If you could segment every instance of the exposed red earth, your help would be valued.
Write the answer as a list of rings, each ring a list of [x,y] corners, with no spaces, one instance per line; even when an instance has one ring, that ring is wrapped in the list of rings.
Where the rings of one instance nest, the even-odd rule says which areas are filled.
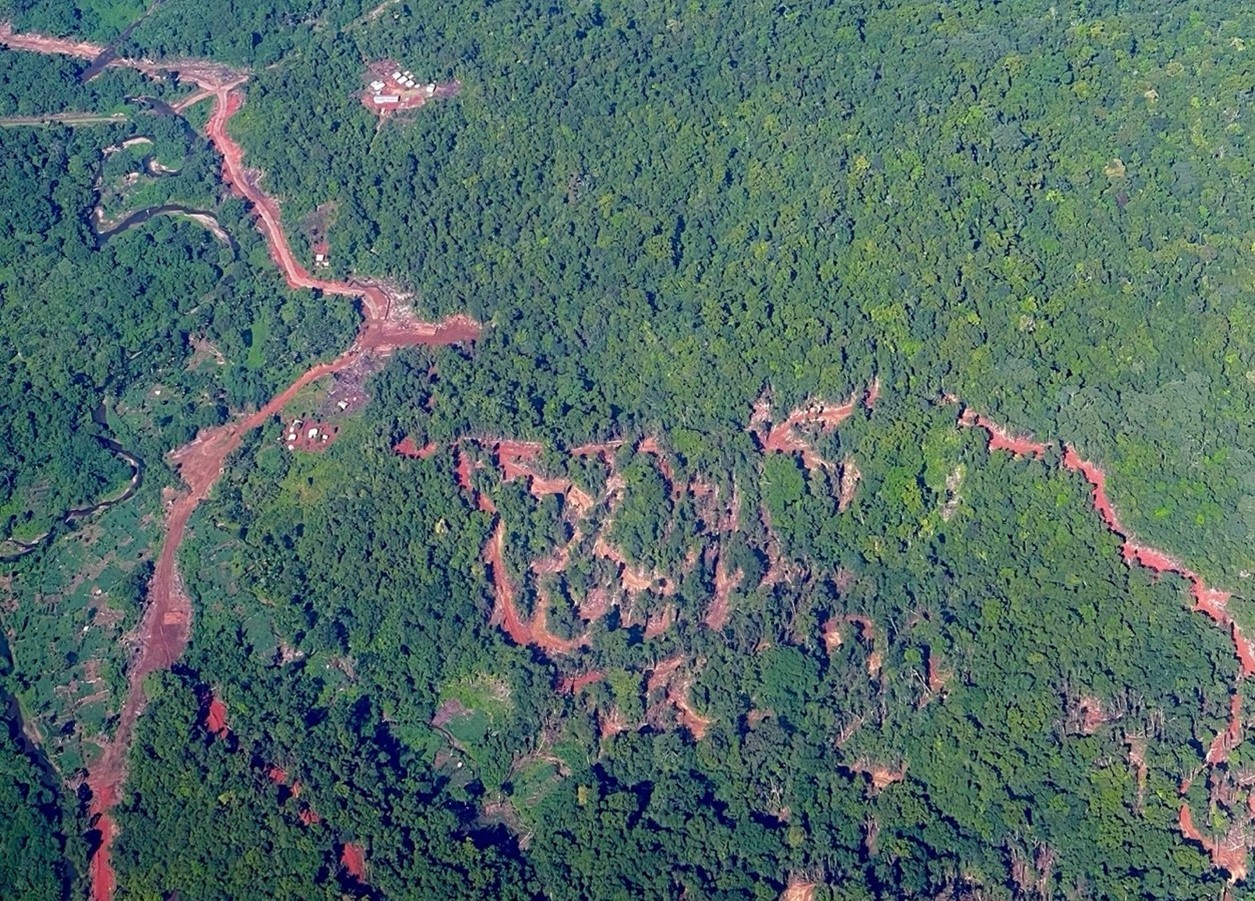
[[[637,452],[654,456],[658,463],[658,468],[669,488],[673,497],[680,493],[680,487],[676,482],[674,471],[669,457],[656,436],[647,436],[642,438],[637,447]]]
[[[354,843],[344,843],[341,852],[341,862],[350,876],[364,884],[366,879],[366,873],[365,852],[361,845]]]
[[[386,118],[394,112],[421,108],[431,100],[455,96],[460,90],[460,83],[455,81],[438,84],[431,82],[418,83],[412,78],[396,78],[402,68],[391,60],[380,60],[367,65],[367,77],[373,80],[359,95],[361,103],[369,110],[382,118]]]
[[[605,442],[588,443],[570,448],[571,455],[575,457],[584,457],[595,456],[599,457],[608,464],[612,461],[613,456],[624,443],[620,440],[614,440]]]
[[[1195,826],[1189,806],[1182,803],[1179,813],[1178,824],[1182,835],[1187,839],[1199,843],[1210,858],[1214,867],[1226,870],[1230,875],[1230,883],[1244,879],[1247,873],[1247,856],[1244,836],[1239,829],[1234,831],[1238,834],[1229,833],[1219,838],[1206,836]]]
[[[416,443],[412,437],[407,435],[393,447],[394,452],[402,456],[419,459],[426,459],[438,452],[439,446],[433,442],[429,442],[420,447]]]
[[[293,260],[283,235],[274,201],[262,194],[241,166],[242,153],[226,134],[225,123],[243,98],[224,83],[212,89],[218,103],[209,126],[210,137],[223,153],[228,179],[246,197],[255,202],[272,255],[293,287],[318,287],[328,293],[362,296],[368,320],[354,351],[390,348],[413,337],[404,323],[387,323],[391,300],[381,288],[344,283],[316,282]],[[1255,652],[1224,609],[1228,593],[1206,587],[1200,578],[1167,555],[1136,543],[1123,529],[1105,493],[1105,476],[1099,467],[1081,459],[1071,447],[1065,447],[1064,467],[1082,472],[1092,486],[1094,507],[1110,530],[1125,538],[1124,559],[1158,572],[1178,573],[1192,582],[1196,608],[1230,627],[1243,676],[1255,674]],[[855,411],[855,398],[842,405],[813,404],[792,413],[782,424],[770,426],[770,405],[760,399],[750,423],[767,426],[759,438],[764,453],[799,453],[808,470],[829,465],[796,430],[807,426],[828,432]],[[521,643],[565,642],[544,632],[544,606],[538,608],[530,625],[523,622],[514,608],[513,593],[502,559],[504,524],[500,520],[484,554],[492,570],[497,599],[493,620],[500,621],[512,638]],[[649,691],[665,687],[668,701],[674,705],[682,723],[700,740],[711,721],[697,715],[688,702],[688,679],[678,678],[679,657],[658,665],[648,679]],[[1234,880],[1245,876],[1245,846],[1235,847],[1229,837],[1222,841],[1203,837],[1194,826],[1188,807],[1181,807],[1180,829],[1187,838],[1201,842],[1217,866],[1227,869]],[[1007,449],[1019,456],[1043,456],[1047,446],[1029,439],[1014,437],[973,413],[971,422],[988,430],[990,451]],[[854,769],[868,775],[876,792],[904,777],[904,770],[859,762]],[[94,885],[108,885],[107,898],[112,890],[112,874],[108,867],[108,843],[93,860],[93,874],[103,858],[103,871]],[[169,547],[179,539],[195,501],[180,520],[176,508],[171,508]],[[168,631],[186,641],[187,617],[172,608]],[[863,636],[873,647],[868,666],[873,675],[880,665],[869,620]],[[463,454],[458,460],[458,481],[470,491],[470,467]],[[116,785],[105,785],[95,794],[106,810],[116,793]],[[613,734],[621,726],[614,710],[602,723],[602,735]],[[612,451],[607,445],[588,445],[574,450],[598,454],[608,460]],[[831,620],[823,635],[831,650],[841,639]],[[863,403],[871,409],[879,392],[876,384],[863,393]],[[105,813],[101,818],[101,832],[110,839],[114,830]],[[46,52],[77,52],[51,43],[46,47],[28,46]],[[475,333],[450,340],[468,340],[478,334],[477,326],[464,320],[460,325]],[[167,595],[187,600],[168,577]],[[1223,735],[1236,734],[1240,741],[1240,726],[1232,723]],[[195,497],[198,485],[183,470]],[[226,453],[215,455],[219,469]],[[122,725],[127,723],[127,704],[123,709]],[[205,486],[206,492],[216,476],[215,471]],[[646,577],[632,573],[632,579],[638,582]],[[175,657],[182,644],[174,640]],[[162,570],[154,580],[154,594]],[[609,481],[608,495],[616,489]],[[186,451],[203,441],[201,436]],[[625,565],[624,582],[630,579]],[[171,578],[177,580],[171,564]]]
[[[780,896],[779,901],[813,901],[818,884],[814,882],[797,877],[792,877],[784,891]]]
[[[1085,735],[1093,735],[1099,727],[1108,721],[1108,716],[1104,709],[1102,699],[1091,695],[1084,695],[1076,702],[1076,708],[1081,714],[1080,732]]]
[[[831,654],[843,644],[843,640],[840,631],[838,620],[829,618],[822,626],[822,639],[828,653]]]
[[[594,670],[580,675],[565,677],[560,681],[558,689],[560,693],[576,694],[589,685],[597,683],[605,678],[605,673],[599,670]]]
[[[305,452],[324,452],[339,434],[339,426],[331,423],[308,421],[293,432],[289,432],[288,436],[294,436],[293,440],[287,441],[286,445],[289,450]]]
[[[287,771],[277,765],[271,764],[266,769],[266,778],[280,789],[279,804],[283,804],[290,798],[294,800],[301,798],[302,787],[299,781],[288,782],[289,778]],[[226,704],[212,695],[205,723],[207,731],[216,739],[225,739],[231,736],[231,731],[226,722]],[[306,826],[321,822],[321,818],[306,802],[301,802],[297,815],[299,821]]]
[[[1235,653],[1240,665],[1240,678],[1255,676],[1255,651],[1239,626],[1226,611],[1226,604],[1231,594],[1224,590],[1208,587],[1202,577],[1166,553],[1139,543],[1122,525],[1105,491],[1105,473],[1094,463],[1082,459],[1071,445],[1064,445],[1063,466],[1070,471],[1080,472],[1091,485],[1093,506],[1109,530],[1123,539],[1122,555],[1126,563],[1148,569],[1158,575],[1168,573],[1181,576],[1191,584],[1191,594],[1194,599],[1194,609],[1204,613],[1217,622],[1230,627]]]
[[[608,590],[600,586],[595,586],[587,591],[584,598],[579,605],[578,614],[580,618],[591,624],[607,614],[614,602]]]
[[[674,605],[668,603],[662,609],[651,614],[647,619],[643,637],[648,640],[659,637],[667,632],[676,620],[676,609]]]
[[[245,101],[240,87],[248,76],[213,63],[193,61],[165,64],[115,57],[107,66],[132,68],[154,77],[171,71],[214,98],[215,105],[207,126],[207,136],[223,156],[224,182],[253,205],[270,254],[290,287],[361,299],[366,320],[352,346],[334,360],[314,366],[255,413],[202,433],[170,456],[189,490],[167,501],[166,536],[149,589],[148,603],[141,623],[139,652],[128,670],[128,688],[113,739],[105,748],[100,759],[90,766],[87,784],[92,796],[90,810],[102,840],[90,862],[94,901],[110,901],[116,886],[110,854],[117,828],[109,814],[125,778],[125,759],[137,718],[144,707],[143,680],[149,673],[169,667],[180,656],[190,636],[192,609],[175,562],[190,517],[221,474],[226,457],[239,446],[244,435],[278,413],[306,384],[355,364],[365,355],[382,355],[404,346],[445,345],[476,340],[482,327],[469,317],[457,316],[438,323],[421,322],[409,310],[393,309],[392,297],[379,285],[313,279],[294,257],[282,226],[276,201],[260,190],[256,174],[243,167],[244,150],[227,133],[228,122]],[[0,23],[0,44],[13,49],[97,59],[106,49],[97,45],[30,34],[14,34],[10,23]]]
[[[881,386],[878,376],[873,376],[866,389],[863,399],[863,403],[866,410],[873,411],[880,396]]]
[[[618,707],[612,707],[610,711],[601,717],[599,723],[599,734],[602,739],[610,738],[632,728],[624,720]]]
[[[516,607],[516,591],[507,574],[504,557],[505,523],[499,518],[496,527],[484,550],[483,558],[491,570],[494,586],[494,608],[489,624],[501,626],[515,643],[525,646],[531,644],[549,654],[565,654],[587,644],[590,638],[587,634],[577,639],[563,639],[550,633],[546,628],[545,603],[538,604],[530,623],[523,620]]]
[[[1243,735],[1241,714],[1242,698],[1240,694],[1236,693],[1231,697],[1230,718],[1227,727],[1217,735],[1210,745],[1205,759],[1207,764],[1217,764],[1227,762],[1229,753],[1241,743]]]
[[[1030,438],[1013,436],[1007,433],[1005,429],[970,408],[964,408],[958,420],[961,425],[982,428],[988,433],[988,451],[1008,450],[1018,457],[1032,456],[1040,459],[1044,457],[1050,446],[1045,443],[1037,442]]]
[[[846,767],[852,772],[863,775],[869,779],[872,789],[872,794],[878,794],[890,785],[902,781],[905,777],[906,769],[905,765],[896,768],[892,768],[883,764],[869,762],[862,760],[858,760]]]
[[[729,603],[731,592],[739,586],[744,577],[743,571],[739,568],[732,573],[728,573],[722,553],[719,553],[715,566],[715,582],[714,593],[704,619],[705,625],[715,631],[722,630],[726,624],[729,616]]]
[[[536,469],[534,464],[543,450],[543,445],[535,442],[504,440],[497,441],[493,449],[505,482],[520,478],[528,480],[530,494],[539,499],[552,494],[563,495],[579,516],[591,508],[594,499],[568,479],[547,477]]]
[[[67,55],[89,60],[95,59],[106,50],[103,46],[84,41],[78,42],[67,39],[60,39],[37,34],[17,34],[13,32],[12,24],[8,22],[0,22],[0,45],[15,50],[22,50],[47,54]]]
[[[212,697],[208,706],[205,719],[205,726],[208,732],[217,737],[224,737],[228,734],[227,721],[227,708],[224,702],[216,697]]]
[[[665,699],[675,710],[679,724],[689,730],[695,740],[701,741],[714,721],[702,716],[694,710],[688,696],[692,681],[682,672],[683,657],[677,655],[657,664],[651,672],[647,680],[647,693],[652,694],[661,690],[665,692]]]
[[[1123,526],[1106,490],[1106,475],[1100,466],[1083,458],[1071,445],[1064,444],[1061,465],[1066,470],[1080,473],[1091,486],[1091,501],[1094,509],[1108,530],[1122,539],[1121,553],[1125,563],[1147,569],[1157,575],[1175,574],[1189,582],[1194,609],[1229,629],[1239,666],[1231,698],[1229,725],[1210,743],[1204,763],[1222,786],[1230,776],[1223,768],[1231,751],[1241,744],[1243,736],[1240,685],[1243,680],[1255,675],[1255,648],[1226,609],[1230,592],[1207,586],[1203,578],[1168,553],[1142,544]],[[1255,795],[1247,784],[1240,789],[1248,792],[1245,818],[1236,821],[1222,838],[1206,837],[1196,827],[1188,804],[1183,803],[1179,815],[1179,827],[1183,837],[1200,844],[1210,857],[1213,866],[1228,872],[1231,883],[1244,879],[1247,873],[1247,849],[1246,827],[1255,815]],[[1095,700],[1084,712],[1082,728],[1092,732],[1104,719],[1101,703]],[[1008,441],[994,441],[995,431],[1005,436],[1005,432],[995,426],[990,431],[989,450],[1005,449],[1021,455],[1016,445]],[[1193,781],[1193,775],[1181,780],[1181,793],[1188,791]],[[988,420],[973,413],[973,422],[989,428]]]
[[[939,656],[935,650],[929,647],[927,657],[927,684],[930,695],[938,695],[943,692],[948,681],[952,678],[953,674],[941,668]]]
[[[818,453],[807,439],[798,432],[799,428],[814,428],[825,433],[830,432],[852,415],[857,408],[861,397],[866,397],[867,391],[856,393],[844,403],[836,405],[820,400],[815,400],[793,411],[779,424],[771,425],[771,409],[769,401],[762,397],[756,402],[750,422],[751,430],[760,425],[766,427],[765,435],[761,430],[757,432],[763,453],[800,453],[804,465],[809,471],[830,466]]]

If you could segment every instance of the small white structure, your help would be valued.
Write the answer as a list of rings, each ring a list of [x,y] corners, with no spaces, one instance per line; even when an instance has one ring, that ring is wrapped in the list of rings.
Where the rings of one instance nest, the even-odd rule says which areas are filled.
[[[370,83],[370,87],[372,91],[377,93],[382,91],[385,86],[384,82],[379,80],[375,80]]]
[[[346,408],[347,410],[348,402],[343,400],[338,402],[337,406],[339,410],[344,411]]]
[[[398,104],[401,98],[397,95],[376,95],[372,98],[374,103],[381,106]]]
[[[394,81],[399,82],[403,77],[403,73],[399,70],[393,72],[390,78]]]
[[[428,83],[425,87],[425,92],[427,97],[433,96],[435,89],[435,83]]]
[[[318,435],[318,428],[310,428],[307,433],[307,438],[311,440],[316,438]]]

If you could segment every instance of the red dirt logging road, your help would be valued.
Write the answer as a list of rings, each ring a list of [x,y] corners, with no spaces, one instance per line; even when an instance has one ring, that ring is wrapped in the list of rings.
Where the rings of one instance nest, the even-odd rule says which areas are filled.
[[[89,863],[94,901],[110,901],[116,888],[110,853],[117,829],[109,813],[125,780],[125,760],[137,719],[144,706],[143,680],[148,674],[170,667],[182,653],[190,637],[192,607],[176,565],[177,553],[191,515],[213,487],[229,455],[239,447],[245,435],[280,411],[305,384],[347,368],[366,355],[384,355],[403,346],[446,345],[476,340],[482,327],[469,317],[457,316],[438,323],[421,322],[406,310],[396,310],[387,291],[376,284],[325,281],[312,278],[292,254],[274,199],[266,195],[257,184],[257,176],[243,167],[243,150],[226,131],[229,121],[245,101],[240,87],[248,76],[213,63],[192,61],[169,65],[120,58],[109,61],[108,66],[131,68],[153,77],[169,71],[200,88],[195,97],[213,96],[215,105],[207,126],[208,137],[223,155],[224,182],[253,205],[270,254],[292,289],[309,289],[362,300],[365,320],[352,346],[334,360],[314,366],[254,414],[202,433],[171,456],[189,490],[167,502],[166,536],[149,589],[148,602],[141,625],[140,650],[128,669],[128,688],[115,735],[86,779],[92,796],[90,810],[101,841]],[[10,24],[0,22],[0,45],[13,49],[73,56],[94,61],[105,49],[90,43],[14,33]],[[210,707],[211,717],[220,712]]]
[[[1229,631],[1238,665],[1230,701],[1230,716],[1226,727],[1211,742],[1203,761],[1219,784],[1225,785],[1232,776],[1225,766],[1230,753],[1243,742],[1241,683],[1255,674],[1255,647],[1226,609],[1231,593],[1221,589],[1209,587],[1201,576],[1165,552],[1140,543],[1122,523],[1106,491],[1106,474],[1100,466],[1083,458],[1072,446],[1064,444],[1061,465],[1066,470],[1079,473],[1090,484],[1092,506],[1108,530],[1122,540],[1121,554],[1126,564],[1146,569],[1158,575],[1169,574],[1180,576],[1189,583],[1193,610],[1203,613]],[[1183,837],[1202,846],[1215,867],[1229,873],[1230,883],[1244,879],[1248,870],[1246,828],[1255,818],[1255,793],[1248,784],[1227,787],[1234,795],[1245,794],[1247,803],[1240,807],[1228,833],[1219,838],[1204,835],[1195,825],[1189,805],[1183,802],[1179,814],[1179,829]],[[1048,446],[1023,438],[1011,438],[1004,429],[976,413],[964,409],[959,424],[980,426],[989,433],[988,451],[1009,450],[1017,456],[1044,457]],[[1192,781],[1192,776],[1182,780],[1181,794],[1185,793]]]

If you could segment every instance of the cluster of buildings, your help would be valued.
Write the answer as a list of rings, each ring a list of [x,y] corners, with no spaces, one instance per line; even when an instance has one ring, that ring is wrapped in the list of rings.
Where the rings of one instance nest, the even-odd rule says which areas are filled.
[[[422,91],[426,98],[430,98],[434,94],[436,86],[434,82],[423,85],[416,80],[410,70],[396,70],[385,80],[376,79],[370,83],[373,103],[377,106],[391,106],[400,104],[402,100],[401,92]]]
[[[287,438],[287,449],[293,450],[298,439],[298,433],[302,426],[302,420],[298,419],[294,419],[289,427]],[[325,434],[320,435],[320,429],[314,425],[308,429],[305,439],[309,442],[316,442],[320,438],[324,442],[328,439]]]

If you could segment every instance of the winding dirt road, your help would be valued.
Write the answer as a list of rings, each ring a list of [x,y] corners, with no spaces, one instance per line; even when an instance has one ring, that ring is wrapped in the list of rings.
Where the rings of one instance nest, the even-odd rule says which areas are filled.
[[[213,97],[214,108],[207,125],[207,136],[223,156],[223,178],[234,192],[250,202],[258,214],[258,226],[289,287],[361,299],[365,320],[352,346],[334,360],[314,366],[256,412],[201,434],[170,456],[188,490],[167,501],[166,535],[150,586],[148,600],[140,630],[140,646],[128,669],[128,689],[117,730],[98,762],[91,767],[87,781],[91,794],[90,811],[100,839],[89,864],[94,901],[111,901],[117,883],[111,863],[111,846],[118,830],[110,814],[126,776],[126,759],[136,722],[144,706],[143,679],[151,673],[170,667],[180,657],[190,638],[192,607],[177,566],[177,554],[191,516],[221,475],[227,457],[240,446],[244,436],[276,414],[307,384],[347,368],[365,356],[382,356],[404,346],[445,345],[474,341],[482,331],[480,324],[463,315],[434,323],[422,322],[394,304],[387,290],[377,284],[316,280],[294,257],[282,225],[277,203],[259,188],[257,174],[243,167],[244,149],[228,134],[227,124],[244,102],[243,86],[247,75],[216,64],[196,61],[166,64],[112,57],[105,66],[132,68],[154,77],[170,71],[199,88],[188,101]],[[9,23],[0,23],[0,47],[100,60],[106,49],[97,45],[31,34],[15,34]]]

